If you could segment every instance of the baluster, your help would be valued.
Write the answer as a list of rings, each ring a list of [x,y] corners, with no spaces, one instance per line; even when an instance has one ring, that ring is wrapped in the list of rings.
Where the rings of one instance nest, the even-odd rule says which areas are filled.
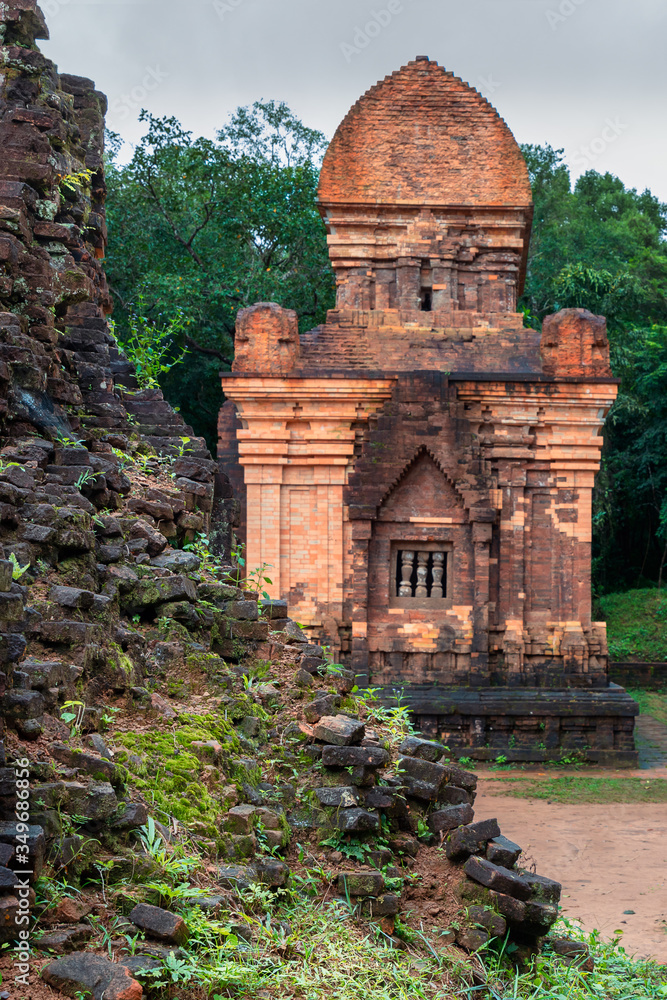
[[[429,555],[429,551],[419,551],[417,554],[418,558],[417,573],[417,583],[415,595],[418,598],[425,598],[428,596],[427,583],[428,563]]]
[[[433,598],[442,598],[444,595],[443,577],[444,573],[444,564],[445,554],[442,552],[433,552],[433,563],[432,574],[433,582],[430,596]]]
[[[412,597],[412,588],[411,579],[413,568],[415,551],[403,550],[401,554],[401,581],[399,589],[399,597]]]

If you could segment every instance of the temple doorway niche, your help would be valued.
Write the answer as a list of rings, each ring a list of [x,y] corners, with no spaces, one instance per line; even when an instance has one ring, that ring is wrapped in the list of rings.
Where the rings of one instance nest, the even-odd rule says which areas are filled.
[[[427,450],[420,450],[382,502],[373,526],[369,547],[368,578],[368,634],[369,666],[372,683],[385,684],[395,682],[453,684],[460,670],[455,638],[465,633],[472,612],[471,531],[463,501],[452,482]]]

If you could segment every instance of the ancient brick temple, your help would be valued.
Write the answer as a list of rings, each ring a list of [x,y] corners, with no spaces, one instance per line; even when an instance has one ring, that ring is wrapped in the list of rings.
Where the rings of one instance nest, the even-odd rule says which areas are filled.
[[[324,159],[318,195],[337,281],[337,303],[324,325],[299,337],[296,314],[269,302],[239,312],[234,369],[222,380],[227,401],[220,416],[220,453],[244,497],[248,566],[270,564],[274,595],[288,600],[290,613],[389,698],[399,688],[426,731],[444,738],[463,755],[541,759],[573,749],[592,760],[633,763],[634,701],[608,680],[605,625],[591,621],[591,497],[600,458],[602,422],[617,393],[610,367],[605,320],[582,310],[566,310],[545,319],[542,334],[524,327],[517,305],[525,275],[532,214],[531,188],[522,153],[505,123],[479,92],[422,56],[370,89],[342,121]]]

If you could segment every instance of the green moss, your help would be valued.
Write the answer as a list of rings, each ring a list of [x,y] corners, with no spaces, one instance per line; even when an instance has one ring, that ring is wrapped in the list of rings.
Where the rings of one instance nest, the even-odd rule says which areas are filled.
[[[197,823],[200,830],[220,844],[219,818],[223,806],[200,779],[204,765],[189,748],[194,741],[216,740],[224,747],[228,771],[234,772],[234,756],[240,754],[241,746],[231,721],[223,717],[210,715],[200,716],[187,715],[178,717],[175,730],[168,732],[127,733],[119,734],[118,740],[129,752],[142,758],[142,765],[132,783],[153,803],[158,819],[172,816],[185,825]]]
[[[606,595],[598,600],[599,607],[607,622],[607,634],[610,659],[622,661],[667,661],[667,591],[654,589],[644,589]]]

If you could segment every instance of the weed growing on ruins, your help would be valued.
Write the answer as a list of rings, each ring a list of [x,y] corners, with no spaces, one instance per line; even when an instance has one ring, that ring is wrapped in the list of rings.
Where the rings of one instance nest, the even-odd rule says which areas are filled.
[[[220,565],[220,560],[218,556],[210,550],[210,539],[208,535],[204,533],[197,533],[194,540],[183,545],[183,549],[194,553],[199,558],[202,571],[214,576]]]
[[[86,707],[84,702],[76,700],[65,701],[61,709],[60,716],[62,722],[68,725],[72,724],[70,732],[70,738],[73,738],[80,733],[85,713]]]
[[[137,310],[128,312],[127,319],[128,332],[118,334],[118,342],[129,361],[135,366],[137,379],[141,388],[159,388],[159,376],[165,374],[182,361],[189,352],[187,348],[178,346],[185,335],[185,330],[189,323],[184,311],[178,308],[167,320],[161,323],[157,322],[148,315],[148,307],[144,294],[140,292],[137,296]]]
[[[30,562],[24,566],[21,566],[14,552],[11,552],[8,558],[12,565],[12,579],[16,581],[20,580],[23,575],[30,567]]]
[[[76,200],[80,191],[89,191],[94,172],[87,168],[85,168],[80,171],[65,175],[59,177],[59,181],[60,191],[65,198],[71,201]]]

